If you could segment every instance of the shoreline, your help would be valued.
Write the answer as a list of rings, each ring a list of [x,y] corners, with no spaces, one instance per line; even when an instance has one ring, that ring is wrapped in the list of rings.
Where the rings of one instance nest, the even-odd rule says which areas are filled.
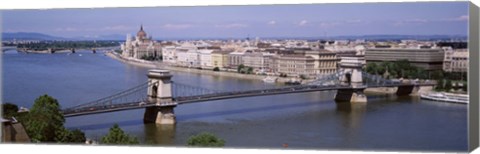
[[[229,72],[219,71],[219,72],[208,70],[202,70],[194,68],[184,68],[180,67],[170,66],[167,64],[162,63],[158,62],[154,62],[143,60],[132,58],[127,58],[123,57],[117,53],[113,52],[107,52],[104,54],[114,59],[118,60],[127,64],[135,65],[136,66],[149,68],[164,69],[172,71],[181,72],[193,73],[200,74],[216,76],[229,77],[242,79],[257,80],[261,80],[268,76],[264,76],[247,74],[241,74],[234,72]]]
[[[218,72],[210,70],[202,70],[194,68],[187,68],[171,66],[167,64],[158,62],[153,62],[139,59],[122,57],[122,56],[115,52],[110,51],[103,53],[112,59],[118,60],[124,63],[136,66],[149,68],[156,69],[164,69],[172,71],[181,72],[193,73],[207,75],[227,77],[252,80],[263,80],[266,76],[257,75],[249,74],[241,74],[234,72],[226,72],[222,71]],[[393,95],[397,92],[397,88],[382,87],[380,88],[366,88],[364,92],[371,93]],[[419,93],[412,96],[419,96],[420,93],[424,93],[432,91],[433,87],[421,87],[418,92]],[[281,84],[290,78],[282,78],[278,77],[277,83],[274,84]]]
[[[48,54],[65,53],[70,53],[72,52],[71,49],[67,49],[59,50],[55,51],[55,53],[51,53],[51,51],[47,50],[39,50],[23,49],[19,48],[18,47],[17,52],[22,52],[32,54]],[[103,50],[107,50],[111,48],[115,48],[118,46],[113,46],[111,47],[101,47],[95,48],[96,51]],[[83,50],[92,51],[92,48],[74,48],[77,52],[77,50],[81,51]]]

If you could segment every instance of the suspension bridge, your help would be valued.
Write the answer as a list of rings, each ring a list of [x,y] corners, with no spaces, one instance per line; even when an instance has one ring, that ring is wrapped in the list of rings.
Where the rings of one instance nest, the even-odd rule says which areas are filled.
[[[337,73],[321,77],[316,77],[318,79],[299,85],[237,90],[217,90],[204,88],[196,85],[188,85],[172,81],[172,75],[166,70],[150,70],[148,74],[148,81],[139,85],[126,90],[94,101],[63,109],[64,116],[68,117],[86,115],[127,110],[145,108],[144,121],[162,124],[175,124],[175,116],[173,110],[177,105],[202,102],[207,101],[259,96],[274,95],[294,93],[301,93],[308,92],[337,90],[335,101],[360,102],[367,102],[367,98],[363,92],[365,88],[392,87],[398,87],[397,95],[405,95],[416,92],[422,86],[434,86],[434,83],[403,82],[386,79],[378,75],[369,74],[361,70],[364,64],[362,57],[342,57],[339,69]]]
[[[17,50],[17,47],[15,46],[3,46],[1,47],[2,51],[2,52],[11,51]]]

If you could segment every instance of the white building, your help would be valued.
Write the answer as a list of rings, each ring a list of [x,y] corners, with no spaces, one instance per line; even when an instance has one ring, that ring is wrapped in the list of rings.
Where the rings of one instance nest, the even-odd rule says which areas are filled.
[[[187,53],[190,50],[186,49],[177,48],[175,51],[176,53],[177,61],[176,59],[176,64],[182,66],[189,66],[189,63]]]
[[[188,67],[200,67],[200,61],[199,52],[197,50],[191,49],[186,52],[187,59],[186,59]]]
[[[245,53],[243,52],[238,51],[234,51],[234,52],[229,53],[228,58],[228,66],[231,68],[236,69],[239,65],[243,64],[242,58]]]
[[[469,53],[467,49],[460,49],[454,50],[450,49],[446,49],[445,54],[445,56],[443,66],[443,70],[447,72],[468,72],[469,58]]]
[[[199,57],[200,61],[200,67],[205,69],[209,69],[213,68],[212,62],[212,58],[211,54],[213,51],[214,50],[203,49],[202,50],[198,50]]]
[[[166,46],[168,47],[163,47],[162,49],[162,53],[163,57],[162,58],[163,62],[174,64],[175,64],[177,60],[176,53],[176,47],[172,46]]]

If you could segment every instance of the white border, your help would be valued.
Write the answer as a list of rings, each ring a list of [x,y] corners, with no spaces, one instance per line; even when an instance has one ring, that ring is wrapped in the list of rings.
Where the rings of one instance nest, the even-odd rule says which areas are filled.
[[[427,0],[260,0],[239,0],[235,1],[221,0],[202,0],[200,1],[190,0],[159,1],[151,0],[83,0],[5,0],[0,4],[0,9],[40,9],[63,8],[91,8],[114,7],[131,7],[164,6],[194,6],[217,5],[248,5],[271,4],[299,4],[322,3],[354,3],[377,2],[430,2]],[[435,2],[448,1],[453,1],[451,0],[434,0]],[[429,1],[433,2],[432,0]]]
[[[261,0],[263,1],[255,0],[227,1],[223,0],[204,0],[200,1],[190,0],[161,1],[147,0],[60,0],[3,0],[0,4],[0,10],[23,9],[41,9],[64,8],[93,8],[116,7],[140,7],[163,6],[194,6],[217,5],[247,5],[270,4],[300,4],[323,3],[354,3],[377,2],[427,2],[430,0],[300,0]],[[0,152],[7,153],[11,152],[14,153],[42,153],[48,151],[48,153],[75,153],[87,154],[94,153],[104,153],[102,154],[113,153],[129,154],[138,153],[198,153],[217,154],[230,153],[234,154],[259,153],[291,154],[301,152],[302,154],[315,153],[349,153],[352,151],[329,151],[325,150],[321,151],[311,150],[292,150],[240,149],[211,149],[177,148],[148,147],[104,146],[84,146],[62,145],[37,145],[29,144],[25,145],[19,144],[0,144]],[[369,153],[371,152],[359,151],[355,151],[355,153]],[[480,3],[477,1],[473,1],[478,7]],[[397,152],[379,152],[382,153],[399,153]],[[449,0],[434,0],[437,2]],[[480,153],[478,149],[473,153]]]

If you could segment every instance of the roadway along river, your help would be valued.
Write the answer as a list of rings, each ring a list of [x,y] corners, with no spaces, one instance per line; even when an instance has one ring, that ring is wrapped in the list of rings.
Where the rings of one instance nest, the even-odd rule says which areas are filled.
[[[143,124],[143,109],[67,118],[66,127],[71,128],[78,128],[86,132],[87,137],[99,140],[114,123],[118,123],[126,132],[137,137],[142,143],[166,146],[184,146],[189,136],[204,132],[211,132],[225,140],[227,147],[260,148],[281,148],[285,142],[291,148],[314,149],[413,150],[430,151],[467,151],[467,105],[426,101],[413,97],[369,96],[368,105],[340,105],[332,101],[335,91],[329,91],[234,99],[181,105],[175,108],[178,123],[173,127],[164,127],[153,124]],[[37,97],[45,93],[58,99],[62,107],[69,107],[107,96],[145,82],[148,69],[124,64],[99,53],[95,54],[85,51],[79,51],[75,54],[25,54],[7,53],[3,54],[3,102],[10,102],[30,108]],[[174,72],[173,81],[215,89],[264,87],[261,81]]]

